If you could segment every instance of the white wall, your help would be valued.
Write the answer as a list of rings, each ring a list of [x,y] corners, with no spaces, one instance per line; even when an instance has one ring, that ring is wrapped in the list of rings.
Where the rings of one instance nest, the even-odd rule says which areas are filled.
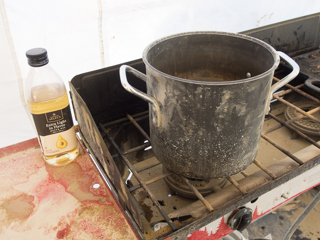
[[[143,50],[149,43],[161,37],[179,32],[203,30],[238,32],[318,12],[320,11],[320,1],[316,0],[299,1],[271,0],[244,0],[240,1],[230,0],[156,0],[97,0],[93,1],[85,0],[0,0],[0,64],[0,93],[1,97],[0,108],[1,115],[0,134],[0,148],[5,146],[35,137],[35,134],[21,103],[19,94],[18,79],[26,80],[28,68],[25,52],[29,49],[35,47],[42,47],[47,48],[51,65],[62,77],[66,83],[78,74],[108,66],[140,58]]]

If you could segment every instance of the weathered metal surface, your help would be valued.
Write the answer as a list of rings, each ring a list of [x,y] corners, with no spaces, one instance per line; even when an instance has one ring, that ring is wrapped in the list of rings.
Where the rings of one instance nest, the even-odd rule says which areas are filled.
[[[90,150],[94,156],[98,159],[100,163],[103,167],[111,181],[113,185],[117,190],[119,201],[123,209],[128,208],[139,227],[142,229],[142,224],[139,211],[137,205],[125,184],[114,161],[111,156],[105,143],[102,138],[98,129],[86,105],[72,84],[70,84],[71,95],[75,113],[77,120],[79,123],[79,131],[81,135],[85,141],[90,143]]]
[[[302,160],[307,162],[303,165],[297,168],[297,164],[288,157],[268,167],[278,178],[273,180],[261,171],[255,173],[239,182],[249,193],[244,196],[235,188],[232,186],[225,188],[218,194],[212,194],[205,198],[216,210],[206,215],[206,209],[200,201],[194,203],[169,215],[172,218],[190,215],[194,217],[194,222],[183,225],[176,232],[167,234],[173,239],[181,234],[188,234],[188,239],[197,239],[197,237],[202,236],[202,239],[218,239],[232,232],[227,223],[227,219],[233,210],[241,206],[249,207],[254,210],[253,219],[254,220],[276,208],[305,191],[319,184],[320,182],[318,176],[320,172],[320,150],[311,145],[295,154]],[[264,186],[254,190],[256,185],[264,184]],[[287,199],[282,197],[284,192],[287,194]],[[163,235],[160,239],[165,239],[167,235]],[[259,198],[253,203],[250,201]]]
[[[254,159],[254,164],[256,165],[262,170],[269,175],[272,179],[276,179],[277,178],[269,169],[262,165],[259,161],[255,160]]]
[[[307,90],[308,91],[318,98],[320,98],[320,90],[319,86],[320,84],[320,80],[318,79],[312,78],[308,78],[310,79],[306,80],[304,85]],[[316,67],[319,67],[320,68],[319,66]]]
[[[146,184],[141,178],[138,174],[136,170],[134,169],[129,161],[124,155],[109,134],[103,127],[101,124],[100,126],[106,135],[108,139],[112,144],[114,146],[118,153],[125,162],[128,167],[130,168],[133,174],[138,181],[142,187],[148,194],[159,211],[172,229],[175,230],[176,228],[175,226],[164,210],[163,210],[158,201],[151,191],[149,189]]]
[[[194,193],[197,197],[205,206],[209,212],[215,211],[214,210],[211,205],[207,202],[200,192],[190,183],[188,179],[182,176],[179,177],[188,185],[188,186]]]
[[[267,141],[279,150],[285,154],[298,163],[298,164],[303,165],[303,161],[302,161],[290,152],[282,147],[266,135],[264,134],[262,134],[261,137]]]
[[[319,174],[320,170],[320,166],[318,166],[314,169],[311,169],[297,177],[288,181],[282,185],[277,187],[266,193],[260,196],[254,203],[248,202],[241,206],[249,208],[253,210],[253,214],[252,219],[253,221],[282,206],[291,201],[303,192],[307,191],[313,187],[318,185],[320,183],[315,178],[315,174]],[[181,228],[180,234],[173,235],[170,237],[164,239],[167,240],[179,239],[180,236],[186,236],[186,240],[215,240],[225,236],[231,233],[232,231],[228,225],[227,222],[234,209],[238,208],[236,207],[228,213],[223,215],[219,218],[210,222],[208,220],[208,224],[198,229],[193,232],[189,231],[185,231]],[[283,197],[287,193],[287,199]]]
[[[139,131],[149,142],[151,141],[149,136],[147,134],[135,120],[128,114],[127,113],[127,117],[134,125]]]
[[[294,91],[310,99],[311,100],[316,102],[320,104],[320,100],[319,99],[314,97],[307,93],[299,89],[300,88],[304,85],[303,84],[298,86],[293,87],[292,85],[288,84],[284,85],[289,88],[291,88],[287,90],[289,92],[285,93],[285,92],[281,94],[279,94],[275,95],[279,97],[284,95],[288,93],[289,93],[290,90],[293,91]],[[281,80],[279,79],[275,77],[274,76],[274,80],[279,81]]]
[[[139,150],[145,149],[146,148],[152,145],[150,144],[152,143],[148,143],[144,144],[134,148],[132,148],[122,153],[124,154],[124,155],[135,152]],[[112,158],[115,158],[120,156],[118,154],[114,154],[113,156],[112,154]]]
[[[230,176],[226,178],[228,179],[227,180],[233,184],[243,195],[247,194],[247,191],[240,186],[240,184],[239,184]]]
[[[283,99],[278,97],[279,96],[274,95],[274,99],[275,98],[281,102],[282,102],[287,105],[295,109],[295,110],[309,118],[318,123],[320,123],[320,119],[319,119],[308,113],[303,110],[297,106],[296,106],[293,104]]]
[[[319,148],[320,148],[320,144],[316,142],[312,139],[303,133],[297,130],[293,127],[288,124],[280,119],[274,115],[273,114],[269,114],[270,116],[271,117],[278,121],[279,122],[284,126],[285,126],[291,130],[292,131],[299,135],[315,146]]]
[[[290,20],[278,23],[242,32],[242,33],[262,40],[274,47],[278,50],[285,52],[289,55],[292,56],[307,52],[309,52],[319,48],[320,40],[320,27],[320,13],[315,14]]]
[[[320,52],[319,48],[320,42],[317,49],[313,52],[310,52],[306,54],[299,56],[296,58],[296,62],[304,69],[304,73],[308,75],[310,79],[314,78],[319,79],[320,77],[320,70],[319,66],[320,62]],[[317,94],[317,97],[319,97],[319,94]],[[319,32],[318,32],[318,36],[319,36]],[[320,31],[320,27],[319,30],[317,30]]]
[[[276,130],[282,127],[283,125],[284,124],[281,124],[277,125],[269,129],[266,129],[268,130],[262,132],[262,134],[267,134]],[[295,121],[296,121],[303,118],[305,116],[301,114],[302,115],[298,116],[286,121],[286,125],[287,123],[288,125]],[[313,109],[307,112],[308,114],[312,114],[319,111],[320,110],[320,106],[318,107]]]
[[[0,179],[1,183],[0,206],[0,239],[7,239],[91,239],[137,239],[121,208],[104,182],[94,165],[89,155],[86,151],[70,164],[62,167],[54,167],[46,164],[42,157],[37,139],[33,139],[0,149]]]
[[[148,110],[148,104],[142,100],[127,92],[121,85],[119,78],[119,69],[120,65],[117,65],[77,75],[71,81],[72,84],[86,104],[92,116],[94,116],[94,120],[97,125],[100,123],[106,123],[126,117],[126,113],[133,115]],[[146,91],[146,87],[144,82],[134,76],[128,76],[128,81],[142,91]],[[126,63],[142,72],[145,72],[145,67],[142,60],[136,60],[134,61]]]

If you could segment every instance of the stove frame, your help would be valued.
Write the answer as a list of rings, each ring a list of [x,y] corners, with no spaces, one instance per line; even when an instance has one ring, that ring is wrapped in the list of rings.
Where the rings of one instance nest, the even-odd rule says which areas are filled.
[[[293,128],[288,124],[294,120],[284,122],[272,113],[268,115],[280,124],[263,132],[261,137],[292,159],[293,164],[290,170],[276,174],[255,159],[254,164],[266,174],[261,184],[252,188],[245,188],[235,180],[232,176],[227,178],[237,192],[236,197],[232,200],[219,207],[215,207],[193,187],[185,177],[179,176],[197,196],[203,207],[199,212],[200,217],[190,217],[181,220],[172,215],[166,213],[150,189],[148,185],[175,173],[167,173],[159,175],[145,182],[126,157],[127,154],[143,149],[150,146],[150,140],[147,134],[137,122],[148,117],[147,104],[123,90],[117,73],[120,65],[103,69],[79,75],[73,78],[70,84],[71,94],[76,117],[79,123],[81,138],[91,154],[96,166],[117,199],[141,239],[163,239],[169,237],[173,239],[185,239],[187,235],[206,226],[211,223],[220,219],[239,207],[243,206],[252,201],[316,167],[320,162],[320,155],[307,160],[302,160],[279,145],[267,135],[279,128],[286,127],[313,145],[320,149],[320,145],[311,138]],[[316,14],[244,32],[243,33],[263,40],[270,44],[278,50],[286,52],[290,56],[313,52],[317,55],[320,41],[320,14]],[[114,140],[114,136],[107,129],[115,125],[128,124],[128,122],[134,125],[138,130],[149,142],[123,152]],[[144,216],[133,196],[129,193],[141,187],[146,191],[168,225],[160,230],[154,231],[151,225]],[[320,122],[310,114],[320,110],[320,106],[307,112],[298,108],[284,98],[287,94],[292,93],[298,94],[315,102],[320,105],[320,100],[302,91],[303,84],[294,85],[286,84],[284,91],[274,94],[274,98],[283,104],[293,107],[302,114],[300,118],[305,116]],[[119,171],[121,164],[114,161],[116,154],[112,156],[103,139],[103,134],[139,182],[139,185],[127,188]],[[86,89],[92,83],[97,79],[96,87],[100,81],[107,82],[109,91],[103,99],[98,99],[100,95],[96,96],[92,93],[97,99],[91,99],[90,90]],[[143,72],[145,71],[142,61],[140,59],[126,64],[130,65]],[[315,77],[312,70],[305,68],[299,76],[303,78]],[[145,92],[145,86],[132,75],[130,81],[141,90]],[[96,104],[100,106],[106,104],[100,113],[97,109]],[[244,170],[243,173],[244,178],[251,178]],[[320,176],[315,185],[320,184]],[[280,81],[275,76],[274,81]],[[304,71],[309,75],[303,75]],[[226,235],[231,231],[225,231]]]

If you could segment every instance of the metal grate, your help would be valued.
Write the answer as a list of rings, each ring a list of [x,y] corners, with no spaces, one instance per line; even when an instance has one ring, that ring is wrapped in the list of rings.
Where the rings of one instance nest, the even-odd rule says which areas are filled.
[[[117,154],[112,157],[116,157],[120,156],[137,180],[138,180],[139,184],[129,188],[130,193],[142,187],[146,191],[150,198],[161,214],[166,222],[170,226],[171,231],[175,231],[177,227],[159,203],[148,186],[150,184],[165,178],[166,177],[174,174],[180,178],[191,190],[204,205],[208,213],[210,213],[216,210],[193,185],[191,185],[188,179],[180,175],[178,175],[172,172],[161,174],[147,181],[143,180],[139,173],[144,170],[158,165],[159,163],[148,166],[142,169],[136,170],[125,156],[127,154],[144,149],[150,145],[150,138],[138,123],[138,121],[148,118],[148,112],[144,112],[132,116],[128,114],[125,118],[105,124],[99,124],[100,128],[117,152]],[[287,89],[273,96],[276,99],[280,102],[295,109],[302,114],[299,116],[287,121],[282,120],[276,116],[270,113],[269,116],[278,122],[279,124],[262,132],[261,137],[301,166],[305,164],[304,162],[282,147],[268,136],[267,135],[280,128],[285,127],[291,130],[318,148],[320,148],[320,145],[312,139],[290,125],[293,122],[305,117],[307,117],[316,122],[320,122],[320,120],[311,115],[320,110],[320,106],[306,112],[298,107],[289,102],[282,97],[290,93],[295,92],[319,104],[320,104],[320,100],[306,93],[301,90],[303,84],[297,86],[293,86],[289,84],[284,85]],[[148,141],[149,142],[123,152],[121,150],[109,133],[106,129],[116,124],[133,124]],[[257,167],[266,173],[271,179],[270,182],[282,176],[277,176],[261,163],[255,159],[254,163]],[[243,189],[239,183],[231,176],[226,179],[235,187],[236,187],[243,196],[249,193],[246,189]],[[241,172],[244,178],[249,176],[245,171]],[[273,80],[279,81],[278,77]]]

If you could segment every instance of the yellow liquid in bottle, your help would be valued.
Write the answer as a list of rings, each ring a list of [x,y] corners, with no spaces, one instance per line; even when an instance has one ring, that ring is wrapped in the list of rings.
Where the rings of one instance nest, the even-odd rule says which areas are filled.
[[[68,141],[73,144],[69,144],[68,147],[68,143],[61,135],[64,133],[54,134],[54,136],[57,135],[56,138],[52,138],[50,146],[48,146],[48,142],[47,140],[46,145],[42,145],[41,141],[42,137],[40,135],[39,138],[44,160],[49,164],[55,166],[62,166],[67,164],[71,162],[76,159],[79,154],[79,147],[75,133],[73,125],[67,132]],[[68,106],[69,104],[66,91],[64,87],[56,83],[51,84],[43,85],[32,87],[31,92],[31,101],[28,101],[31,113],[35,113],[35,111],[42,112],[52,112],[55,108],[59,109],[59,105],[63,104]],[[50,154],[46,154],[46,148],[58,149],[55,151],[60,151],[56,154],[52,153]],[[67,150],[63,151],[64,147]],[[47,124],[45,122],[40,124]],[[72,149],[69,148],[73,145]],[[71,141],[68,140],[71,139]]]
[[[62,166],[67,164],[71,162],[76,159],[79,154],[79,147],[77,144],[77,147],[72,150],[66,152],[52,156],[47,156],[43,155],[44,160],[50,165],[55,166]]]

